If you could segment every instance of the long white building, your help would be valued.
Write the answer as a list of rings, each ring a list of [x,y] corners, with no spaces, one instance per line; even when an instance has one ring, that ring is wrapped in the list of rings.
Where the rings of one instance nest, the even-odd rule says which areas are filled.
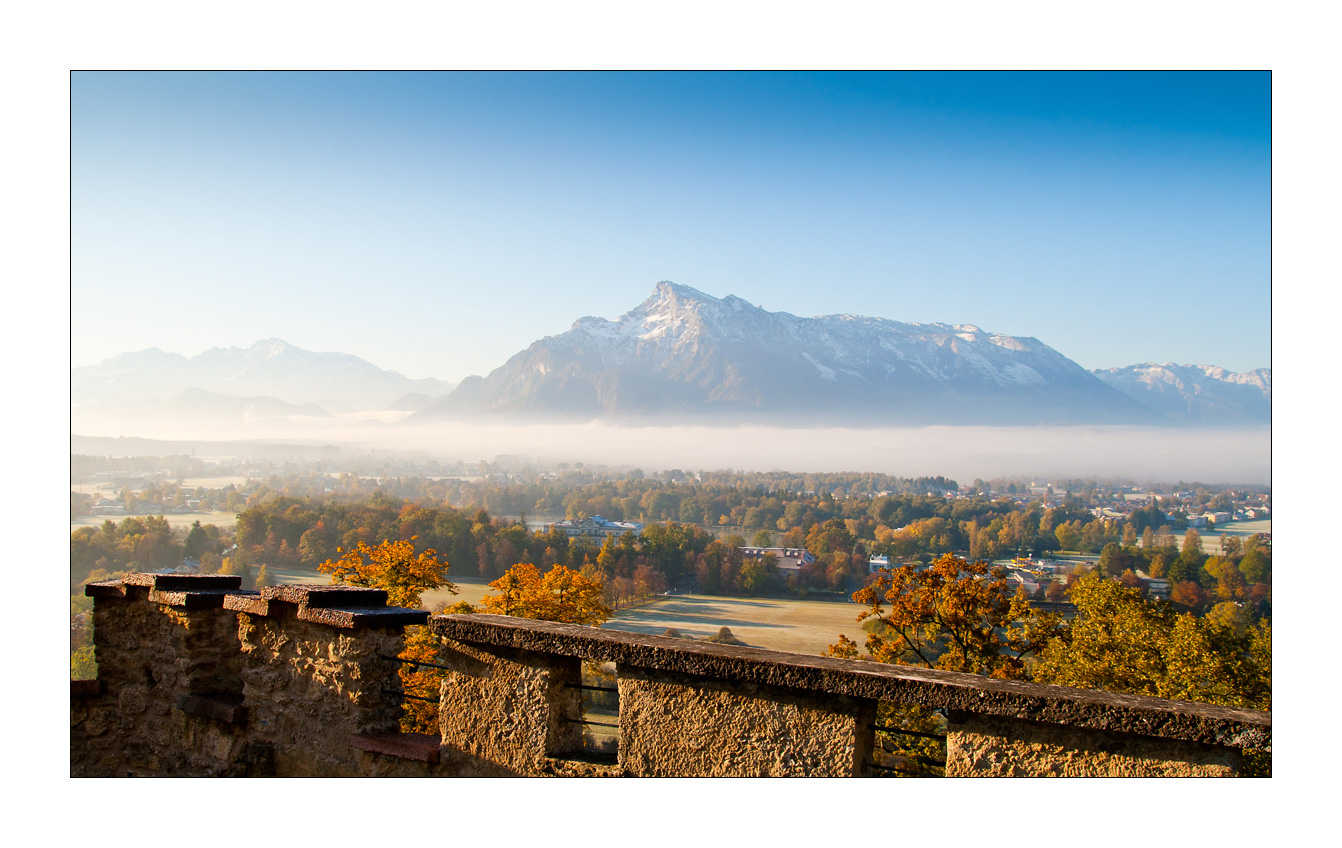
[[[547,525],[547,530],[556,528],[562,531],[571,538],[575,537],[604,538],[608,536],[622,536],[626,531],[638,535],[645,525],[635,522],[610,521],[598,515],[580,519],[576,521],[564,520]]]

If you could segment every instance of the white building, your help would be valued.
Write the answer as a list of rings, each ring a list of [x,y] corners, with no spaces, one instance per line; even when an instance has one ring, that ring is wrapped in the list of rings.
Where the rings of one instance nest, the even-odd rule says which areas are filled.
[[[574,521],[564,520],[547,525],[547,530],[556,528],[562,531],[569,537],[599,538],[603,539],[608,536],[621,536],[626,532],[630,532],[636,535],[641,534],[644,524],[633,522],[610,521],[598,515],[584,518]]]

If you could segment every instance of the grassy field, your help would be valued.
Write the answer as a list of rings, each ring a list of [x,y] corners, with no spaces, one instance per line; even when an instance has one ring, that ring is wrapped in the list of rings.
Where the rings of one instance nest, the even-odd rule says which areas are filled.
[[[825,601],[731,598],[695,595],[679,595],[661,598],[648,605],[635,609],[622,611],[602,626],[606,629],[660,635],[669,628],[675,628],[683,635],[701,640],[716,635],[720,627],[727,626],[736,638],[751,646],[818,656],[843,633],[861,644],[865,636],[855,618],[864,608],[854,603]]]
[[[1210,555],[1220,555],[1220,536],[1225,535],[1243,537],[1259,533],[1271,534],[1271,518],[1255,520],[1231,522],[1211,530],[1204,528],[1198,529],[1202,545],[1203,552]],[[1176,544],[1182,544],[1181,534],[1176,534]]]
[[[843,633],[861,644],[865,636],[855,618],[863,607],[847,602],[733,598],[696,595],[663,596],[639,608],[622,610],[602,626],[607,629],[660,635],[669,628],[676,628],[684,635],[700,640],[715,636],[721,627],[728,626],[736,638],[751,646],[818,656]],[[442,590],[425,592],[422,606],[431,610],[443,603],[463,601],[477,605],[483,596],[492,592],[486,583],[455,580],[460,594],[452,595]],[[295,570],[275,570],[276,581],[285,583],[328,582],[324,574]]]

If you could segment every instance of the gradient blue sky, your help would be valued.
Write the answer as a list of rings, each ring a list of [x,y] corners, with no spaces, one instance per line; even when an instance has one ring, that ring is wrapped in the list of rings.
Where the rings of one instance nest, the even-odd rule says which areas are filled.
[[[798,315],[856,313],[912,322],[972,323],[991,331],[1038,338],[1089,369],[1152,361],[1219,365],[1237,371],[1270,366],[1271,79],[1268,73],[933,73],[916,74],[74,73],[71,86],[72,365],[153,346],[188,355],[276,336],[308,350],[349,352],[410,376],[456,380],[491,370],[538,338],[563,332],[581,315],[617,316],[641,302],[661,278]]]

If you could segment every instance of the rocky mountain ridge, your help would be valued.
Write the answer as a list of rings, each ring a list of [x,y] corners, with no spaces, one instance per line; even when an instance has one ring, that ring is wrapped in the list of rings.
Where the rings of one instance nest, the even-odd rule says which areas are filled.
[[[631,421],[754,421],[784,424],[855,426],[949,423],[1006,424],[1100,423],[1160,423],[1163,419],[1038,340],[991,333],[971,325],[914,324],[850,314],[807,318],[768,312],[737,297],[718,298],[663,280],[642,304],[615,320],[580,317],[568,332],[537,341],[485,378],[468,378],[451,394],[409,420],[485,415],[543,418],[600,418]]]
[[[716,297],[663,280],[643,302],[617,319],[583,316],[566,332],[536,341],[485,377],[469,377],[455,388],[439,380],[412,380],[345,353],[311,353],[274,338],[245,348],[214,348],[192,358],[153,349],[118,355],[98,365],[71,369],[72,408],[104,412],[130,423],[136,415],[191,415],[248,420],[288,418],[312,421],[331,413],[382,411],[418,423],[455,419],[598,420],[627,423],[693,423],[863,427],[936,424],[1138,424],[1257,425],[1271,421],[1271,369],[1238,374],[1216,367],[1150,363],[1090,372],[1037,339],[992,333],[970,324],[919,324],[855,315],[804,317],[765,311],[736,296]]]

